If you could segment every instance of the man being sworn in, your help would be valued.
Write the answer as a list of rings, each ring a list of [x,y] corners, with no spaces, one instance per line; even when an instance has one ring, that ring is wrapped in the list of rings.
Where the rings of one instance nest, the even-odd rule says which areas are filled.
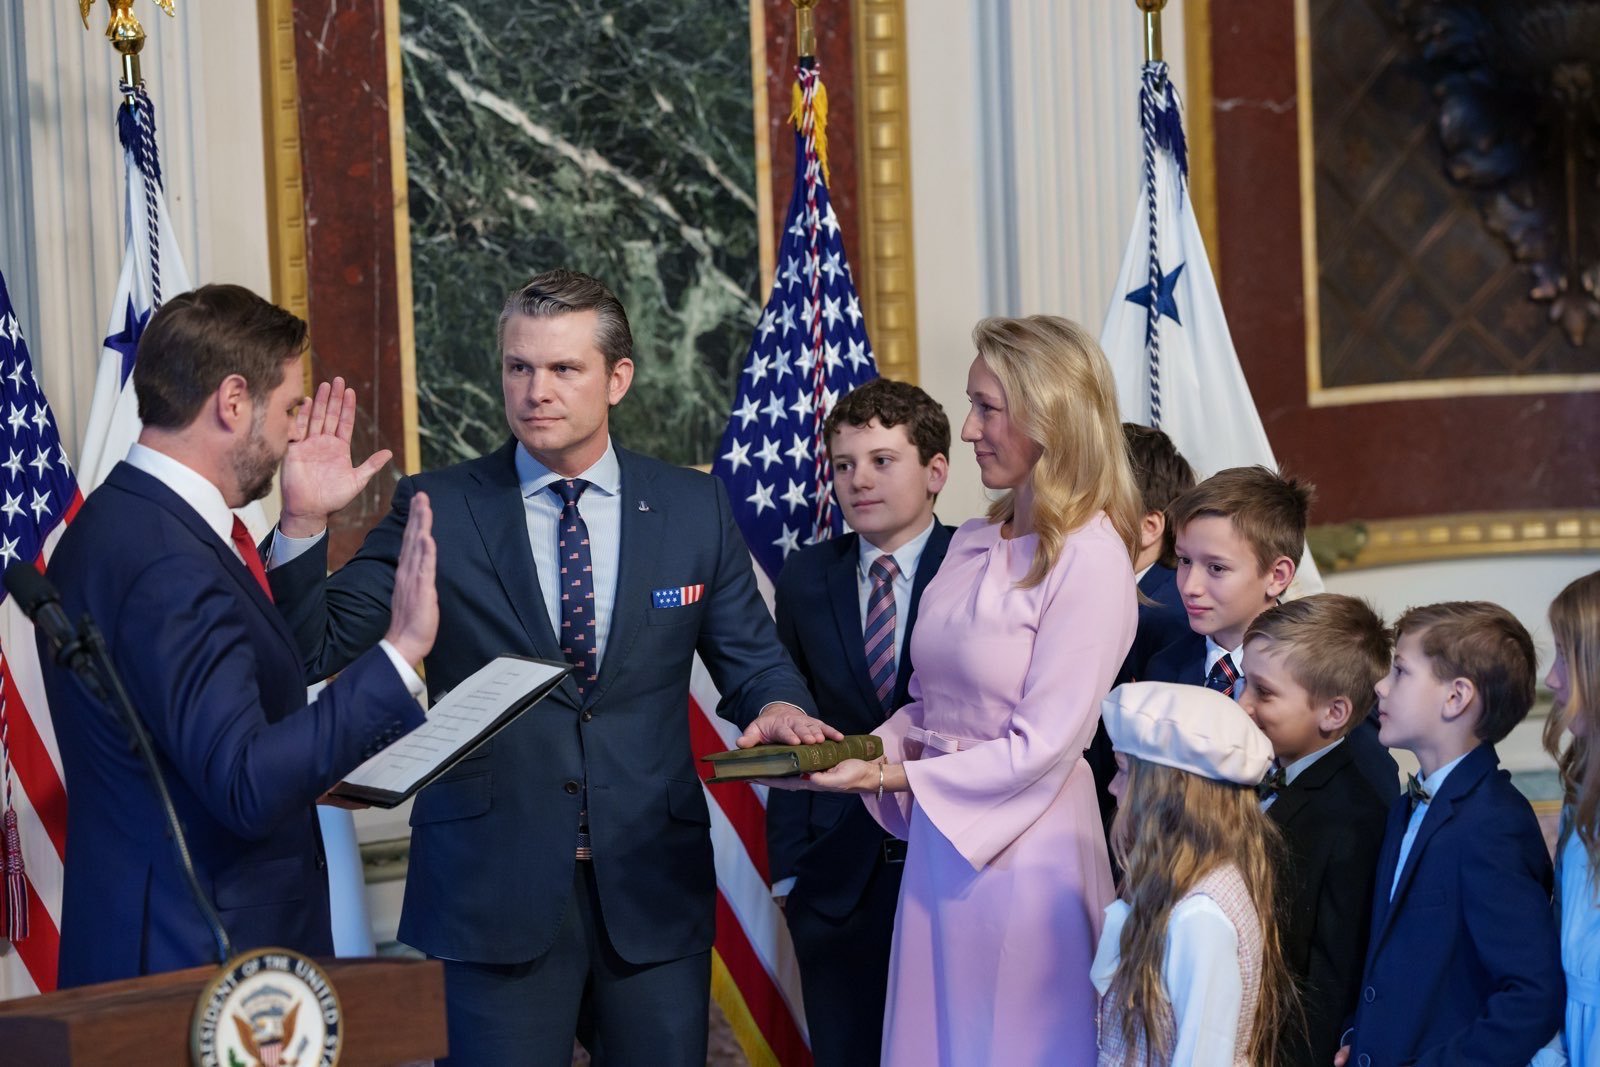
[[[511,293],[499,318],[500,376],[511,439],[486,456],[400,481],[391,510],[348,564],[326,579],[326,517],[348,502],[349,449],[330,444],[326,465],[287,470],[271,583],[294,625],[312,679],[339,669],[387,626],[403,530],[415,499],[425,492],[434,504],[442,635],[426,660],[427,685],[436,696],[506,653],[570,662],[577,668],[541,705],[518,719],[417,795],[400,940],[445,961],[451,1064],[569,1064],[575,1034],[600,1064],[704,1065],[715,899],[709,813],[688,740],[688,686],[697,652],[723,695],[719,714],[747,728],[740,744],[817,742],[840,735],[811,716],[808,691],[776,638],[720,480],[619,448],[609,435],[609,409],[624,399],[634,375],[633,342],[624,308],[604,284],[584,274],[555,269]]]

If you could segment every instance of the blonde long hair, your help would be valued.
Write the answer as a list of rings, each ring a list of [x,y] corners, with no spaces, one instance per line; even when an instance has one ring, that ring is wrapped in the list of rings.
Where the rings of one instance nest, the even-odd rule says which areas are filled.
[[[1112,850],[1125,871],[1121,894],[1132,908],[1121,934],[1119,967],[1109,992],[1130,1055],[1142,1033],[1153,1063],[1169,1059],[1173,1040],[1164,975],[1166,937],[1172,909],[1199,880],[1215,869],[1231,864],[1240,871],[1262,926],[1261,984],[1246,1059],[1259,1067],[1270,1067],[1277,1062],[1279,1037],[1287,1021],[1298,1009],[1294,984],[1283,955],[1276,914],[1275,877],[1282,846],[1277,830],[1260,810],[1254,789],[1218,781],[1128,756],[1127,784],[1112,827]]]
[[[1566,803],[1572,808],[1571,825],[1584,843],[1592,867],[1600,857],[1600,720],[1600,571],[1595,571],[1568,584],[1550,605],[1549,618],[1558,653],[1566,660],[1568,697],[1564,708],[1548,717],[1543,736],[1545,747],[1557,761]],[[1560,742],[1573,723],[1582,721],[1582,736],[1574,735],[1564,749]]]
[[[1129,550],[1130,561],[1137,558],[1142,505],[1129,460],[1117,406],[1115,381],[1109,364],[1096,340],[1081,325],[1057,316],[1037,315],[1024,318],[990,317],[979,322],[971,335],[978,353],[1001,384],[1013,424],[1043,451],[1031,474],[1037,546],[1031,568],[1020,584],[1025,587],[1039,585],[1054,565],[1067,535],[1103,510]],[[1015,518],[1015,492],[1008,492],[990,505],[987,518],[997,524]]]

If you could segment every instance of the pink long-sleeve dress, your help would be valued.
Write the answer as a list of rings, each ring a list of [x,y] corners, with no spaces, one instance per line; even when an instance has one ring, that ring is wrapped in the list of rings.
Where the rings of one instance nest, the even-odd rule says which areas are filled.
[[[1093,1064],[1096,1057],[1096,992],[1089,978],[1105,907],[1114,897],[1092,775],[1081,754],[1094,734],[1099,705],[1133,640],[1138,605],[1128,551],[1103,513],[1070,535],[1045,582],[1029,589],[1017,586],[1031,566],[1036,537],[1001,538],[999,525],[974,519],[955,533],[942,566],[923,594],[912,640],[911,701],[878,729],[891,762],[904,762],[912,792],[866,798],[869,809],[888,831],[910,842],[894,931],[882,1061],[890,1067]]]

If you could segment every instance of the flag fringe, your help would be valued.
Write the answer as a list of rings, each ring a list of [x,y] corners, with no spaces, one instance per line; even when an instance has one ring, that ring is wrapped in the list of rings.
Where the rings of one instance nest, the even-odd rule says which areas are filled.
[[[4,927],[6,938],[13,942],[23,941],[29,933],[27,886],[24,870],[17,816],[14,809],[8,808],[4,814],[3,822],[6,920]]]
[[[824,181],[831,184],[831,175],[829,170],[826,128],[828,112],[828,103],[825,85],[818,76],[816,84],[814,107],[814,126],[817,155],[822,168]],[[803,130],[803,91],[798,81],[792,87],[790,121],[796,130]]]
[[[734,1037],[744,1053],[751,1067],[782,1067],[765,1036],[750,1011],[742,993],[719,953],[714,949],[712,953],[712,996],[726,1018]]]

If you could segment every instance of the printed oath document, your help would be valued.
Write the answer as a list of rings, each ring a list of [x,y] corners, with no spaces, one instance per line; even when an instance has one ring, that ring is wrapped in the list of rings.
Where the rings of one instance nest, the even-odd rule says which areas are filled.
[[[414,794],[555,689],[572,667],[564,663],[508,655],[498,657],[470,676],[431,707],[425,723],[363,763],[329,791],[333,796],[390,809]]]
[[[841,740],[802,745],[766,745],[713,753],[702,758],[714,766],[714,776],[707,781],[713,783],[763,778],[790,777],[832,768],[847,759],[875,760],[883,755],[882,741],[876,735],[847,735]]]

